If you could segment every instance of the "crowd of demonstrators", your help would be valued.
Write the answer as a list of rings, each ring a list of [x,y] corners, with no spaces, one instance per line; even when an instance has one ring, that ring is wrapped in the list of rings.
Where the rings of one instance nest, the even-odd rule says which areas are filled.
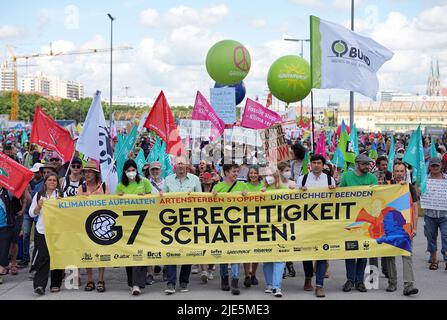
[[[124,163],[122,179],[116,189],[116,194],[142,196],[149,194],[162,197],[167,193],[178,192],[197,192],[210,193],[215,196],[226,193],[277,192],[281,190],[348,187],[393,184],[410,184],[411,208],[414,223],[410,240],[416,236],[419,201],[420,194],[412,183],[411,167],[402,161],[410,140],[409,134],[395,134],[395,161],[390,168],[388,156],[391,146],[391,135],[359,132],[359,154],[355,159],[355,169],[346,171],[333,164],[333,153],[327,148],[327,157],[310,152],[308,170],[304,170],[308,141],[299,141],[291,144],[293,159],[268,168],[262,175],[259,167],[246,164],[215,164],[202,160],[195,166],[184,156],[174,158],[174,173],[163,179],[162,162],[156,161],[145,164],[142,169],[143,175],[138,174],[138,167],[134,160],[138,152],[130,152],[129,160]],[[32,144],[20,145],[16,136],[9,135],[0,147],[6,155],[30,169],[35,174],[21,200],[13,197],[6,189],[0,187],[0,284],[4,274],[16,275],[20,268],[31,267],[35,294],[44,295],[49,277],[51,278],[50,292],[60,291],[64,274],[62,270],[50,270],[50,259],[43,226],[44,217],[41,210],[44,200],[52,198],[110,194],[109,187],[102,181],[98,164],[94,161],[84,162],[76,156],[70,161],[63,163],[62,159],[56,152],[47,152]],[[162,266],[136,266],[126,268],[127,282],[132,295],[140,295],[142,288],[155,282],[155,275],[163,270],[163,279],[167,286],[164,292],[168,295],[174,294],[178,283],[181,292],[187,292],[192,270],[192,265],[181,265],[179,279],[176,265]],[[424,214],[424,234],[427,239],[427,250],[430,254],[429,270],[439,269],[437,241],[439,232],[441,237],[441,253],[447,269],[447,211],[425,209]],[[266,262],[261,265],[265,281],[265,292],[276,297],[283,297],[282,284],[285,277],[296,277],[295,262]],[[438,157],[432,157],[431,136],[424,137],[424,159],[427,163],[428,179],[447,179],[447,133],[435,140]],[[316,297],[325,298],[324,281],[329,276],[327,260],[302,261],[304,276],[303,291],[313,291]],[[355,289],[361,292],[367,292],[364,279],[368,258],[345,259],[346,281],[340,289],[346,293]],[[241,293],[239,281],[242,272],[239,263],[219,264],[220,289],[237,296]],[[395,257],[369,259],[369,264],[378,267],[380,261],[383,274],[388,278],[387,292],[395,292],[398,286]],[[419,292],[415,285],[412,257],[403,257],[403,295],[410,296]],[[85,291],[105,292],[105,268],[99,268],[97,283],[93,279],[93,269],[87,269]],[[260,284],[256,276],[258,264],[248,261],[243,264],[243,285],[247,288]],[[197,265],[200,279],[204,284],[215,279],[213,273],[216,266],[209,264]],[[151,142],[147,135],[137,141],[146,158],[150,152]],[[21,261],[16,261],[18,239],[21,231],[23,236],[23,253]],[[377,150],[378,159],[372,159],[368,156],[373,147]],[[311,283],[315,274],[315,287]],[[34,229],[34,241],[30,240]]]

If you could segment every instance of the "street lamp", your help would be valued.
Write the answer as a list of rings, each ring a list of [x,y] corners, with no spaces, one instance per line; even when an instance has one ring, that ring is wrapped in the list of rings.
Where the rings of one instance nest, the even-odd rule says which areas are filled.
[[[109,13],[107,14],[110,20],[111,24],[111,28],[110,45],[110,98],[109,111],[110,129],[110,135],[112,132],[113,110],[112,105],[112,72],[113,52],[113,21],[116,19]]]

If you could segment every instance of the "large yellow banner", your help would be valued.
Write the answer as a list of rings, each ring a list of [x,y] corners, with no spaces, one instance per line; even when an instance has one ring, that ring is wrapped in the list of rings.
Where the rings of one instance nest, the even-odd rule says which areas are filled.
[[[49,249],[52,269],[63,269],[68,266],[87,267],[104,267],[150,265],[286,261],[334,259],[411,255],[411,230],[410,195],[408,185],[389,185],[383,186],[309,190],[305,192],[284,190],[262,193],[212,195],[207,193],[154,195],[142,196],[104,196],[76,197],[46,200],[43,209],[46,241]]]

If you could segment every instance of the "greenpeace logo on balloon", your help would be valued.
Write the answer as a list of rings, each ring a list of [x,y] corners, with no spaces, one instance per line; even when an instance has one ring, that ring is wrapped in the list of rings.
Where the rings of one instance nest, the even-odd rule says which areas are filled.
[[[237,71],[229,71],[229,76],[244,76],[244,78],[247,74],[247,72]]]
[[[337,40],[332,43],[332,44],[331,48],[336,57],[357,59],[362,61],[366,63],[366,65],[370,66],[370,61],[369,57],[364,54],[361,50],[360,48],[353,47],[349,47],[347,43],[345,41],[341,40]],[[348,57],[345,57],[346,54],[348,54]]]
[[[285,78],[291,79],[289,78],[303,80],[307,79],[307,76],[305,75],[294,74],[286,73],[282,73],[278,75],[278,78],[284,79]]]

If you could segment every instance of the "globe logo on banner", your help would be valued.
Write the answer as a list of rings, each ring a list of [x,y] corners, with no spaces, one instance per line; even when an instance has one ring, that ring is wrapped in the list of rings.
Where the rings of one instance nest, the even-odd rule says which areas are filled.
[[[122,231],[122,227],[116,225],[116,220],[118,217],[118,215],[112,211],[108,210],[98,210],[93,213],[87,218],[85,226],[87,234],[92,241],[98,244],[103,245],[110,245],[115,243],[121,239],[123,234]]]

